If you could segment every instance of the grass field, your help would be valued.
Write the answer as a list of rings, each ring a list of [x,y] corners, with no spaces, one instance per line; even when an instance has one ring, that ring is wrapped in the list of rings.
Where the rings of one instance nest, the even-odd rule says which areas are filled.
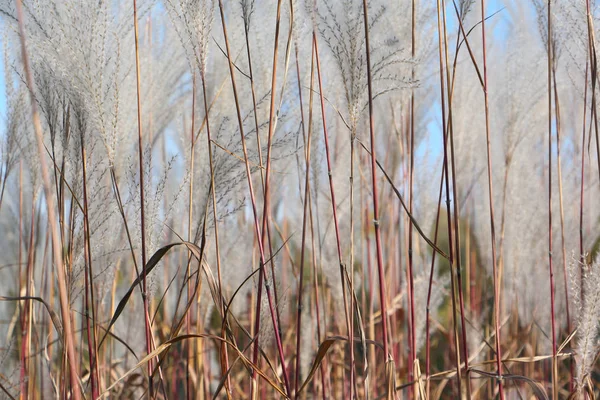
[[[594,0],[30,0],[0,0],[4,79],[0,132],[0,398],[15,399],[274,399],[595,399],[600,389],[600,160],[597,49],[600,10]]]

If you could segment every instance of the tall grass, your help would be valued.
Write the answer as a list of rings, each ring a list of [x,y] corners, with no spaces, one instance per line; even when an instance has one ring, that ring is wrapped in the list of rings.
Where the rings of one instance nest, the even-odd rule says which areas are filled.
[[[566,1],[382,0],[297,1],[147,0],[92,2],[41,0],[0,0],[4,77],[0,159],[0,225],[5,243],[0,263],[0,344],[0,398],[388,399],[595,398],[599,391],[600,285],[600,157],[597,116],[596,14],[593,2]]]

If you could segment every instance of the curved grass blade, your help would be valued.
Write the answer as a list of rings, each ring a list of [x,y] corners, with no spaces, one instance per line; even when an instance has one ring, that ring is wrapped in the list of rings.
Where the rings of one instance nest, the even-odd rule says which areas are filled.
[[[327,354],[333,344],[337,342],[344,342],[348,340],[348,337],[338,336],[332,336],[325,339],[320,345],[308,375],[300,387],[296,395],[298,396],[311,380],[317,371],[321,363]],[[372,345],[382,350],[384,349],[381,343],[371,340],[366,339],[365,343]],[[359,338],[355,338],[354,341],[362,341],[363,339]]]
[[[62,325],[58,316],[54,313],[46,302],[42,298],[34,296],[22,296],[14,297],[0,296],[0,301],[15,301],[30,300],[34,300],[42,303],[48,312],[55,328],[59,334],[62,339]]]
[[[161,248],[154,253],[141,273],[134,281],[119,303],[107,328],[105,329],[109,332],[115,323],[124,310],[136,286],[143,280],[144,276],[149,274],[166,254],[173,248],[181,245],[186,246],[191,253],[199,260],[201,259],[202,249],[193,243],[187,242],[178,242],[169,244]],[[107,334],[105,333],[99,343],[98,348],[99,350],[106,338]]]
[[[285,399],[289,399],[289,398],[284,391],[245,356],[235,345],[219,336],[208,334],[189,334],[185,335],[181,335],[167,341],[156,347],[156,349],[142,359],[132,368],[120,377],[114,382],[101,394],[99,398],[103,398],[109,396],[110,391],[119,383],[138,369],[146,364],[148,360],[156,357],[166,351],[174,344],[187,339],[210,339],[224,342],[232,348],[238,353],[239,358],[245,365],[254,370],[272,387]]]
[[[543,387],[540,383],[533,380],[527,377],[521,375],[511,374],[503,374],[501,377],[502,380],[507,381],[519,381],[527,383],[531,388],[534,394],[538,399],[545,400],[550,400],[546,393]],[[475,369],[471,369],[471,371],[483,376],[496,379],[499,378],[497,374]]]

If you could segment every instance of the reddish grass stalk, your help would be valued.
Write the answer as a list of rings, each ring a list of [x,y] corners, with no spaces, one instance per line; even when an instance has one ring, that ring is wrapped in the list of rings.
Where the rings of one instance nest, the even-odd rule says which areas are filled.
[[[279,314],[277,288],[276,284],[274,263],[272,257],[273,253],[272,248],[269,222],[270,216],[270,199],[269,184],[271,168],[271,158],[272,140],[276,124],[275,109],[278,45],[280,28],[281,6],[282,0],[278,0],[276,16],[276,25],[273,54],[270,107],[267,147],[267,158],[265,174],[263,178],[263,172],[261,167],[261,180],[264,196],[263,203],[262,234],[261,241],[263,245],[268,245],[269,255],[269,263],[271,267],[275,305],[275,317],[279,326],[281,320]],[[260,160],[259,162],[262,167],[262,154],[257,119],[256,101],[254,91],[254,81],[252,76],[251,83],[251,87],[253,95],[253,102],[257,140],[257,144]],[[247,52],[249,64],[251,64],[249,41],[248,40],[248,27],[246,19],[244,19]],[[257,308],[256,319],[257,328],[259,327],[260,308],[261,302],[257,301]],[[262,297],[262,284],[259,283],[258,296],[259,301]],[[275,333],[281,341],[281,333],[279,329]],[[263,252],[266,253],[267,249],[263,247]],[[258,328],[255,334],[259,334]],[[286,363],[282,360],[282,364]],[[283,368],[285,372],[285,364]]]
[[[580,198],[579,213],[579,240],[580,262],[579,274],[580,292],[578,295],[581,299],[584,296],[583,281],[584,266],[586,265],[586,256],[584,246],[583,218],[584,202],[585,167],[585,152],[586,130],[587,95],[588,91],[588,78],[590,63],[589,58],[586,62],[586,66],[584,82],[584,97],[583,108],[582,131],[581,162]],[[571,373],[570,380],[570,392],[573,392],[575,388],[574,375],[575,359],[571,356],[570,369]],[[590,138],[591,136],[591,125],[590,127]]]
[[[562,183],[562,173],[560,153],[561,116],[558,90],[556,76],[556,63],[554,63],[552,72],[554,89],[553,90],[555,105],[556,130],[557,136],[557,155],[558,173],[559,195],[559,199],[561,219],[561,238],[563,262],[563,269],[565,284],[565,289],[566,311],[568,324],[570,327],[570,318],[568,297],[568,285],[567,268],[565,244],[564,225],[564,209]]]
[[[219,0],[219,6],[224,39],[225,43],[230,75],[234,97],[239,128],[244,157],[247,179],[253,212],[255,233],[257,238],[260,255],[259,289],[257,301],[257,310],[255,322],[255,335],[258,335],[260,320],[261,287],[264,283],[269,304],[269,308],[271,316],[279,356],[282,367],[286,391],[289,396],[291,394],[289,382],[278,323],[268,280],[266,278],[264,249],[262,240],[261,231],[259,224],[256,204],[247,150],[244,133],[243,121],[238,96],[233,63],[231,57],[223,6],[223,1]],[[259,347],[258,340],[256,340],[254,346],[253,361],[255,365],[258,360],[258,353]],[[255,385],[257,372],[252,370],[251,393],[255,397]]]
[[[586,128],[587,97],[588,88],[588,84],[589,62],[586,62],[585,78],[584,83],[584,95],[582,129],[581,165],[581,174],[580,197],[579,220],[579,239],[580,261],[582,265],[585,257],[583,241],[583,220],[584,198],[585,167],[585,150]],[[582,278],[582,270],[580,267],[580,283]],[[580,295],[582,295],[581,291]]]
[[[366,186],[361,184],[360,189],[361,217],[361,236],[363,240],[363,251],[366,253],[364,257],[366,260],[363,266],[363,274],[366,278],[368,282],[366,290],[363,290],[364,300],[365,320],[369,321],[368,329],[369,329],[368,337],[375,337],[373,316],[374,302],[373,276],[371,260],[371,245],[368,220],[369,220],[369,209],[364,191]],[[363,382],[365,392],[369,393],[369,386],[377,388],[377,377],[374,373],[370,380],[365,378]],[[368,372],[369,365],[376,369],[376,361],[375,352],[370,352],[368,360],[365,358],[366,363],[364,372]],[[365,159],[366,155],[359,155],[359,170],[362,176],[361,164],[367,164]],[[368,292],[368,298],[364,292]]]
[[[333,219],[336,237],[336,246],[340,271],[344,308],[346,323],[348,342],[350,346],[353,341],[353,333],[350,329],[350,313],[348,309],[348,305],[346,289],[346,273],[342,258],[341,243],[337,213],[337,203],[335,199],[335,193],[334,189],[332,167],[329,142],[329,137],[327,129],[326,114],[324,100],[322,80],[318,44],[316,30],[313,28],[313,41],[319,87],[320,102],[323,127],[324,140],[326,155],[328,175],[331,199]]]
[[[22,285],[23,253],[23,246],[22,242],[23,228],[23,159],[21,159],[19,163],[19,219],[18,254],[18,272],[19,270],[18,280],[19,280],[18,284],[19,296],[22,289]]]
[[[560,154],[560,144],[561,122],[560,104],[556,79],[556,64],[554,61],[553,66],[553,78],[554,90],[555,108],[556,124],[557,146],[557,158],[558,174],[559,196],[560,214],[561,230],[561,240],[564,284],[567,327],[568,332],[570,333],[572,329],[572,325],[570,316],[569,299],[569,281],[567,271],[566,251],[565,242],[564,204],[563,200],[562,171]],[[571,387],[574,375],[573,370],[572,369],[569,380]],[[571,368],[573,368],[573,364],[571,362]]]
[[[83,180],[82,178],[83,200],[84,226],[84,252],[86,268],[85,275],[85,313],[88,348],[90,368],[90,380],[93,399],[98,398],[99,394],[98,384],[99,380],[97,353],[96,332],[96,319],[94,295],[92,260],[90,240],[90,236],[88,206],[87,183],[86,175],[87,157],[84,145],[84,135],[81,133],[80,145],[81,143],[82,170]],[[90,325],[90,317],[92,321],[93,327]]]
[[[272,276],[275,277],[274,261],[271,258],[273,253],[270,230],[270,226],[267,219],[270,218],[270,210],[267,204],[266,198],[268,194],[266,190],[268,187],[265,180],[265,172],[263,167],[262,144],[261,146],[260,134],[254,76],[252,64],[251,51],[249,37],[249,16],[243,16],[247,58],[249,71],[248,74],[252,96],[253,112],[256,134],[257,150],[262,192],[265,197],[264,209],[263,210],[262,240],[265,241],[265,232],[268,245],[271,270]],[[272,79],[270,113],[267,162],[270,168],[269,164],[271,145],[271,138],[276,125],[274,121],[274,106],[276,86],[276,64],[278,49],[278,45],[280,13],[280,1],[278,4],[276,29],[274,49],[274,57],[273,61],[274,69]],[[275,304],[279,304],[279,299],[277,291],[277,285],[273,285]],[[275,308],[278,325],[282,325],[278,307]],[[262,285],[259,285],[259,293],[262,291]],[[263,298],[261,292],[260,297]]]
[[[410,336],[411,340],[410,351],[410,362],[408,370],[408,381],[412,381],[417,356],[416,349],[415,307],[414,294],[413,254],[413,224],[411,219],[409,219],[408,238],[408,275],[409,273],[408,291],[410,306],[410,321],[409,325],[411,328]],[[409,209],[411,216],[413,213],[413,204],[414,164],[414,147],[415,115],[414,109],[415,105],[415,90],[412,86],[410,98],[410,157],[409,180]],[[415,72],[414,61],[416,57],[415,29],[416,27],[416,11],[415,0],[411,0],[411,57],[413,62],[411,65],[411,81],[415,82]],[[413,387],[409,386],[409,397]]]
[[[446,18],[446,1],[442,0],[443,8],[442,6],[443,22],[445,63],[448,97],[448,124],[447,131],[450,143],[451,170],[452,176],[454,224],[454,242],[455,246],[454,259],[456,262],[456,269],[459,304],[461,323],[461,337],[463,348],[463,357],[465,365],[467,397],[471,398],[471,390],[469,360],[469,353],[467,339],[465,313],[461,271],[462,267],[461,254],[459,201],[458,195],[456,165],[455,160],[453,123],[452,105],[454,85],[456,76],[456,66],[460,43],[460,28],[457,35],[456,46],[456,53],[453,66],[452,79],[450,76],[448,46],[448,38]],[[459,26],[462,22],[459,15]],[[468,43],[466,34],[464,40]]]
[[[305,150],[305,180],[303,212],[301,246],[300,253],[299,280],[297,298],[296,337],[296,359],[294,389],[295,393],[295,398],[298,399],[299,395],[298,391],[300,377],[301,341],[302,331],[301,326],[302,320],[304,268],[308,213],[308,209],[310,193],[310,166],[312,127],[312,115],[314,91],[312,90],[314,81],[314,54],[315,50],[313,41],[311,48],[311,70],[309,104],[309,118],[308,135],[304,134],[305,138],[304,144]],[[299,66],[297,61],[298,86],[301,106],[302,106],[301,88]],[[298,56],[296,52],[296,62]],[[305,131],[303,122],[303,132]]]
[[[504,394],[502,376],[502,361],[500,330],[499,322],[500,318],[499,313],[499,289],[498,284],[499,278],[497,275],[497,260],[495,230],[494,218],[493,189],[491,155],[490,121],[489,114],[488,84],[487,77],[487,53],[486,49],[485,12],[485,0],[481,0],[481,12],[483,60],[483,86],[484,96],[487,151],[487,168],[489,196],[490,225],[494,282],[494,327],[495,331],[496,363],[498,377],[498,384],[500,400],[504,400]]]
[[[23,287],[23,250],[22,238],[23,232],[23,160],[20,160],[19,171],[19,225],[18,248],[18,295],[21,295]],[[24,341],[26,332],[25,327],[25,323],[27,312],[27,301],[18,303],[20,310],[20,319],[22,336],[22,340]],[[21,362],[20,381],[23,386],[26,364],[26,356],[22,350]],[[25,393],[23,388],[21,385],[21,393]]]
[[[40,166],[42,176],[49,223],[52,233],[53,252],[59,290],[59,295],[63,328],[63,337],[65,345],[66,355],[69,365],[69,377],[71,385],[73,399],[77,400],[81,398],[77,373],[76,354],[74,344],[66,275],[63,266],[62,254],[63,254],[58,228],[56,224],[56,212],[54,200],[52,193],[50,177],[48,171],[44,148],[42,127],[33,90],[34,86],[33,77],[29,65],[29,61],[26,49],[24,18],[22,0],[16,0],[16,6],[19,25],[19,31],[21,43],[21,50],[26,81],[30,93],[32,117],[36,140]]]
[[[322,334],[323,330],[321,327],[321,316],[319,294],[319,289],[317,269],[315,238],[312,208],[312,200],[310,195],[308,199],[309,205],[309,214],[311,234],[311,246],[313,270],[313,281],[315,304],[316,321],[317,331],[317,339],[318,343],[322,343]],[[323,400],[327,399],[326,392],[326,359],[324,359],[320,366],[322,394]]]
[[[599,131],[596,106],[596,88],[598,76],[597,61],[597,57],[595,45],[595,33],[593,23],[594,17],[591,10],[590,1],[586,0],[586,10],[588,34],[588,46],[591,71],[591,87],[592,91],[591,104],[592,108],[591,115],[593,119],[595,135],[596,137],[596,145],[599,179],[600,177],[600,150]],[[591,139],[591,132],[590,137]]]
[[[193,243],[192,235],[193,205],[194,162],[195,156],[195,120],[196,98],[196,74],[194,70],[192,73],[192,99],[190,147],[190,174],[189,183],[188,206],[188,241]],[[185,379],[186,383],[186,395],[188,400],[190,399],[191,388],[190,375],[190,360],[192,356],[193,348],[193,342],[189,341],[186,345],[185,371],[186,371]],[[188,253],[188,260],[186,270],[186,278],[191,280],[191,268],[192,255],[190,250]],[[186,333],[190,335],[192,322],[191,319],[191,311],[186,316]],[[193,289],[192,285],[188,285],[187,290],[187,300],[190,301],[193,295]]]
[[[211,188],[214,223],[215,245],[215,251],[217,267],[217,272],[218,286],[220,298],[220,307],[221,315],[225,317],[225,311],[223,301],[223,292],[221,266],[221,259],[220,254],[217,206],[215,178],[214,163],[209,117],[209,107],[207,99],[207,91],[204,67],[202,65],[201,70],[201,76],[203,95],[207,136],[207,141],[209,157],[209,162],[211,178]],[[221,366],[223,375],[228,371],[229,367],[228,349],[225,341],[221,341],[221,355],[222,359]],[[228,398],[231,394],[231,386],[230,377],[228,374],[225,387]],[[223,339],[226,339],[226,334],[224,326],[221,333]]]
[[[550,289],[551,327],[552,337],[552,350],[553,352],[552,365],[553,400],[558,399],[558,382],[557,357],[556,359],[557,349],[555,327],[555,291],[553,261],[552,255],[553,247],[552,205],[552,65],[553,61],[552,34],[551,0],[548,0],[548,12],[547,16],[548,20],[547,60],[548,106],[548,156],[549,160],[548,175],[548,255],[549,267]]]
[[[350,215],[350,258],[349,262],[350,268],[350,303],[349,307],[351,316],[350,318],[350,327],[349,332],[352,332],[352,337],[355,331],[354,324],[354,311],[355,307],[354,300],[354,266],[355,262],[354,227],[354,181],[355,159],[356,128],[353,124],[350,142],[351,147],[350,152],[351,157],[350,166],[350,175],[349,179],[350,193],[349,199]],[[348,344],[350,349],[350,370],[351,368],[350,383],[351,391],[357,391],[356,390],[355,351],[354,341],[350,340]],[[353,398],[351,392],[350,398]]]
[[[459,395],[462,399],[462,374],[460,358],[460,347],[458,335],[458,324],[456,318],[457,311],[456,304],[456,279],[454,273],[455,265],[455,260],[452,223],[450,207],[450,198],[448,156],[447,146],[449,134],[448,132],[449,126],[446,121],[446,109],[445,86],[450,82],[445,82],[444,71],[448,69],[445,67],[443,53],[445,40],[442,15],[442,6],[440,0],[437,0],[437,7],[438,37],[438,48],[440,72],[440,93],[442,113],[443,155],[443,172],[445,179],[441,180],[445,182],[446,208],[449,258],[451,283],[452,318],[453,322],[454,345],[456,350],[455,357],[457,377],[457,382]]]
[[[275,103],[277,75],[278,47],[280,28],[281,6],[282,0],[278,0],[277,6],[275,35],[273,52],[272,71],[270,107],[267,146],[267,159],[264,180],[261,172],[261,177],[263,185],[263,191],[264,195],[263,204],[262,235],[263,245],[268,244],[269,260],[273,282],[273,292],[274,296],[276,317],[279,325],[281,320],[278,307],[279,301],[275,276],[275,271],[271,238],[269,221],[271,217],[270,202],[270,194],[269,187],[271,168],[271,153],[273,137],[277,122],[277,118],[275,114]],[[259,133],[257,129],[257,143],[260,147]],[[293,23],[293,10],[292,8],[290,16]],[[281,337],[282,333],[279,330],[275,333]],[[254,107],[254,114],[256,119],[256,109]],[[260,161],[262,165],[262,158]],[[265,253],[267,249],[264,249]]]
[[[143,273],[142,285],[143,293],[142,292],[145,327],[146,350],[149,355],[153,350],[151,328],[150,324],[147,291],[146,254],[145,217],[145,208],[143,158],[143,144],[141,94],[141,77],[139,53],[139,35],[137,11],[137,1],[133,0],[133,8],[135,47],[136,69],[137,109],[138,135],[139,171],[140,187],[140,213],[141,235],[141,254]],[[148,374],[149,394],[151,399],[153,395],[153,380],[152,376],[153,366],[153,360],[149,359],[147,365]]]
[[[263,192],[264,192],[265,186],[263,168],[262,145],[261,147],[259,124],[258,119],[257,103],[256,98],[255,83],[253,71],[251,54],[249,38],[249,27],[247,18],[244,18],[244,27],[246,47],[247,51],[248,69],[249,69],[248,74],[250,82],[251,91],[253,106],[254,121],[255,125],[257,144],[257,150],[259,162],[259,167],[261,179],[261,183]]]
[[[23,286],[22,238],[23,232],[23,179],[22,181],[23,173],[23,160],[20,160],[19,183],[19,225],[18,248],[18,290],[17,294],[21,296]],[[25,328],[25,324],[27,305],[27,301],[18,303],[20,314],[20,318],[22,341],[24,341],[26,332]],[[24,381],[26,363],[26,359],[23,350],[20,361],[20,373],[21,393],[24,393],[23,383]]]
[[[598,74],[594,32],[593,21],[593,17],[589,0],[586,0],[586,9],[588,38],[588,57],[590,69],[591,85],[591,99],[590,122],[590,127],[588,143],[588,151],[591,144],[592,132],[593,127],[596,135],[596,143],[598,159],[598,172],[600,175],[600,144],[598,140],[598,123],[596,105],[596,89]],[[580,280],[583,279],[583,269],[586,264],[585,257],[582,251],[582,260],[580,272]],[[581,298],[584,298],[584,285],[581,283]],[[582,153],[586,152],[583,146]],[[587,81],[587,73],[586,75],[586,83]]]
[[[276,19],[272,66],[271,83],[270,109],[269,118],[267,152],[267,157],[265,177],[264,188],[264,205],[262,225],[263,229],[263,240],[265,233],[265,227],[267,223],[268,214],[267,211],[269,207],[268,201],[269,197],[269,184],[271,161],[272,138],[274,134],[275,125],[275,101],[276,95],[278,46],[280,28],[281,8],[282,0],[278,0],[277,5]]]
[[[426,312],[426,326],[425,330],[426,338],[426,370],[427,384],[426,388],[427,398],[430,398],[430,353],[431,355],[430,346],[430,316],[431,312],[430,307],[434,272],[435,262],[437,252],[433,251],[431,263],[428,290]],[[445,169],[446,163],[443,162],[438,199],[433,241],[437,247],[438,232],[440,216],[441,202],[444,179],[446,168]]]
[[[379,206],[377,184],[376,167],[375,133],[371,73],[370,45],[369,36],[369,25],[367,0],[363,0],[363,9],[365,37],[367,72],[369,120],[370,136],[371,147],[370,151],[371,161],[371,179],[373,195],[373,213],[376,244],[378,273],[380,306],[381,306],[383,344],[386,361],[394,361],[390,357],[388,339],[387,312],[382,251],[379,216]]]
[[[308,201],[309,218],[311,234],[311,248],[312,256],[313,278],[314,296],[317,330],[317,342],[321,344],[321,325],[319,293],[315,239],[312,209],[312,201],[309,189],[307,198],[306,196],[304,201]],[[299,63],[297,42],[295,44],[295,55],[298,89],[300,112],[303,135],[306,139],[306,125],[304,117],[304,113],[301,78]],[[312,123],[314,72],[314,48],[311,52],[311,70],[309,104],[309,136],[312,131]],[[324,359],[320,367],[322,396],[324,400],[326,399],[325,372]],[[297,348],[296,358],[300,356],[300,349]],[[298,381],[295,384],[295,390],[298,391]],[[300,334],[299,323],[297,329],[297,334]],[[309,164],[309,158],[307,161],[307,172]],[[301,249],[304,251],[304,244]],[[299,367],[296,366],[297,372]],[[311,147],[305,144],[309,148]]]

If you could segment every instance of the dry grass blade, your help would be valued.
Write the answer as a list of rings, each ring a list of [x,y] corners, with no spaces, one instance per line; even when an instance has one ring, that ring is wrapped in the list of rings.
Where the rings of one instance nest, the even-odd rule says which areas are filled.
[[[213,399],[213,400],[217,400],[220,393],[224,387],[234,367],[241,358],[238,356],[230,365],[228,369],[225,374],[221,377],[221,379],[214,392]],[[252,340],[246,347],[242,352],[243,353],[253,344],[254,340]]]
[[[417,384],[418,394],[419,392],[419,398],[422,400],[427,400],[426,390],[425,389],[424,380],[422,375],[420,365],[418,357],[415,361],[414,366],[414,378]]]
[[[575,400],[598,398],[600,315],[600,208],[597,201],[600,166],[597,33],[600,17],[594,1],[514,0],[388,0],[163,0],[90,1],[72,0],[0,0],[0,228],[5,243],[0,265],[0,398],[80,398],[257,400],[262,398],[399,400],[568,398]]]
[[[158,346],[149,354],[141,360],[131,369],[122,375],[105,390],[100,396],[100,398],[109,396],[111,391],[116,385],[145,364],[151,359],[157,357],[167,350],[174,344],[184,340],[195,339],[209,339],[224,342],[237,352],[238,355],[242,362],[249,368],[256,371],[263,379],[285,399],[289,399],[285,392],[274,382],[259,368],[255,365],[232,343],[219,336],[208,334],[188,334],[178,336],[167,341]]]
[[[387,400],[397,400],[396,383],[396,373],[395,364],[393,360],[389,354],[388,359],[385,366],[386,373],[387,393]]]
[[[307,376],[297,392],[297,394],[300,394],[310,382],[318,370],[320,365],[327,355],[333,345],[338,342],[346,342],[348,341],[347,337],[343,336],[331,336],[327,338],[320,344],[315,357],[313,360],[311,367]],[[372,345],[382,350],[384,349],[381,343],[371,340],[365,339],[364,342],[367,344]],[[354,341],[364,341],[360,338],[355,338]]]
[[[336,337],[331,337],[324,340],[320,345],[311,367],[307,376],[305,380],[296,393],[297,396],[303,391],[306,386],[311,380],[317,371],[322,361],[323,361],[331,347],[336,343],[342,341],[346,341],[348,338]]]
[[[575,336],[577,333],[578,329],[576,327],[569,335],[560,345],[557,350],[557,356],[560,356],[565,347],[568,345]]]
[[[530,387],[537,398],[541,400],[549,400],[549,398],[541,384],[527,377],[521,375],[511,374],[503,374],[501,379],[507,381],[518,381],[527,383]],[[496,374],[488,372],[475,369],[471,369],[471,371],[480,375],[495,379],[499,378]]]
[[[147,263],[142,273],[134,281],[119,303],[105,331],[109,331],[113,326],[124,310],[129,300],[135,289],[140,283],[144,279],[144,275],[148,275],[158,264],[167,253],[173,248],[179,246],[184,246],[195,256],[198,261],[202,260],[203,249],[190,242],[179,242],[177,243],[172,243],[161,248],[155,252]],[[105,333],[99,342],[98,347],[100,349],[103,343],[106,338],[107,334]],[[211,286],[211,292],[214,296],[214,289],[212,289],[214,282]]]
[[[4,296],[0,296],[0,301],[14,301],[33,300],[37,301],[43,304],[48,313],[55,328],[57,332],[61,335],[63,334],[62,329],[63,329],[60,320],[56,314],[51,308],[46,301],[39,297],[33,296],[22,296],[16,297]]]

